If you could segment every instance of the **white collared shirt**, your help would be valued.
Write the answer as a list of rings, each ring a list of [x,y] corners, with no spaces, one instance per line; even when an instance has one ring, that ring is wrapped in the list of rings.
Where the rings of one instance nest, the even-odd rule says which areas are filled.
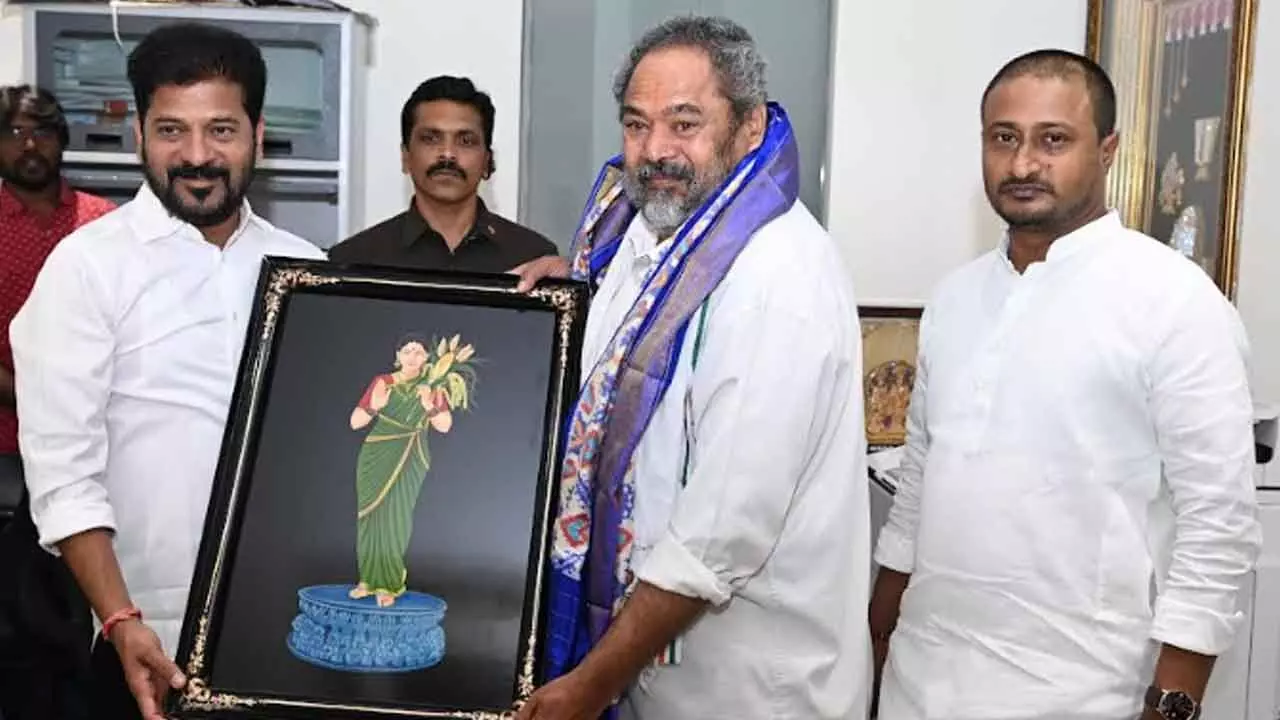
[[[876,550],[877,563],[912,575],[891,645],[880,707],[882,720],[970,720],[1138,717],[1160,642],[1215,656],[1228,648],[1241,621],[1236,598],[1261,546],[1253,485],[1252,406],[1247,381],[1247,342],[1235,310],[1202,270],[1157,241],[1123,227],[1113,212],[1052,243],[1046,259],[1017,274],[1003,246],[960,269],[943,282],[925,312],[900,485]]]
[[[828,720],[866,717],[869,646],[866,627],[870,545],[861,384],[860,334],[850,280],[831,238],[798,201],[793,208],[758,231],[710,298],[697,368],[691,367],[697,320],[695,314],[670,386],[638,447],[635,462],[637,494],[634,567],[639,578],[668,591],[709,601],[714,606],[685,633],[680,665],[646,668],[623,701],[624,716],[649,720],[700,718]],[[591,304],[583,350],[584,373],[595,364],[660,254],[653,234],[639,218],[632,223]],[[686,486],[681,489],[687,430],[692,457]]]
[[[324,259],[324,253],[314,245],[270,225],[244,205],[239,226],[223,250],[206,241],[196,228],[173,218],[145,183],[131,202],[66,237],[49,256],[28,300],[9,328],[15,361],[21,448],[32,513],[41,544],[53,553],[64,538],[96,527],[115,530],[114,546],[130,596],[171,656],[176,647],[262,258],[271,255]]]

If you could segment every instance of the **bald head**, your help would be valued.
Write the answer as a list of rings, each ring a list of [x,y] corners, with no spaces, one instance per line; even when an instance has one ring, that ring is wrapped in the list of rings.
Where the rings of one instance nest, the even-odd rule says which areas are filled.
[[[1043,79],[1060,79],[1066,81],[1083,81],[1089,99],[1095,128],[1099,141],[1114,133],[1116,120],[1116,99],[1114,86],[1106,73],[1097,63],[1082,55],[1062,50],[1047,49],[1033,51],[1017,57],[1005,64],[992,79],[983,94],[981,109],[984,119],[988,97],[997,86],[1015,79],[1028,76]]]

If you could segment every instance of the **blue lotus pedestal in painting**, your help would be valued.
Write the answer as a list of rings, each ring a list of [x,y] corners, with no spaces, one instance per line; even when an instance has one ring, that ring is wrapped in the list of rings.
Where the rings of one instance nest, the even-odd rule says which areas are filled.
[[[424,669],[439,663],[445,655],[445,634],[441,623],[446,611],[446,603],[441,598],[417,592],[405,592],[389,607],[379,608],[373,596],[353,600],[348,594],[352,586],[340,585],[309,586],[298,591],[299,613],[293,621],[287,644],[294,656],[313,665],[346,672],[404,672]]]

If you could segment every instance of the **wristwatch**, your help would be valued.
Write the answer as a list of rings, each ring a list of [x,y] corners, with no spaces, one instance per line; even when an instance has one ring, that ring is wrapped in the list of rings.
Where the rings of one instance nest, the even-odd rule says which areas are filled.
[[[1200,705],[1188,694],[1179,690],[1165,690],[1153,685],[1148,688],[1145,695],[1145,703],[1147,707],[1157,712],[1160,717],[1166,720],[1196,720],[1200,714]]]

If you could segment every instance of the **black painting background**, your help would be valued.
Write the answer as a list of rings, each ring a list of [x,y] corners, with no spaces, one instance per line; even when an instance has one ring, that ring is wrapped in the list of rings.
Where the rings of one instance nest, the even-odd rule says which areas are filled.
[[[1152,195],[1152,212],[1148,233],[1166,244],[1170,243],[1174,226],[1183,208],[1195,204],[1202,212],[1203,230],[1196,243],[1197,260],[1206,261],[1208,273],[1216,276],[1220,245],[1221,194],[1223,187],[1223,154],[1226,138],[1231,60],[1231,44],[1235,27],[1191,38],[1187,86],[1181,89],[1179,101],[1173,104],[1170,116],[1163,114],[1167,96],[1171,91],[1170,78],[1181,78],[1180,54],[1185,52],[1178,43],[1166,44],[1156,87],[1160,88],[1157,130]],[[1174,215],[1167,215],[1161,209],[1159,199],[1161,174],[1170,155],[1176,151],[1187,178],[1182,191],[1182,204]],[[1198,118],[1221,117],[1215,148],[1208,168],[1210,180],[1195,180],[1195,123]]]
[[[295,293],[289,302],[269,389],[239,539],[233,558],[219,636],[214,641],[210,684],[230,693],[292,695],[327,700],[414,703],[440,708],[507,708],[512,698],[550,376],[555,317],[553,313]],[[451,433],[430,436],[431,463],[415,513],[415,525],[407,560],[409,589],[438,595],[447,601],[445,659],[435,667],[411,673],[354,674],[318,668],[294,658],[284,643],[297,608],[297,589],[311,585],[356,582],[355,462],[364,431],[351,431],[348,416],[374,375],[391,371],[396,341],[407,332],[442,336],[462,332],[462,342],[474,344],[480,361],[471,411],[456,411]]]

